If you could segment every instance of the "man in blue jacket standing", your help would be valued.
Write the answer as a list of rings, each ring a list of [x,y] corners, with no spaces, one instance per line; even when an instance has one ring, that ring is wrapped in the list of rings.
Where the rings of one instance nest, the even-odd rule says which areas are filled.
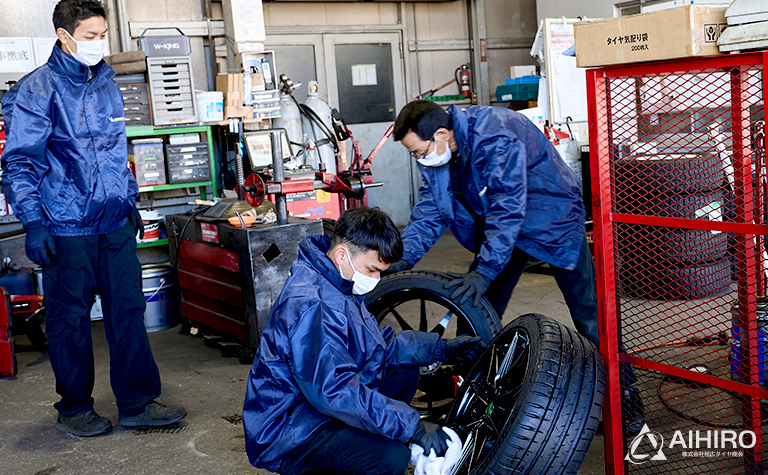
[[[446,111],[432,102],[419,100],[407,104],[399,114],[395,123],[394,138],[402,143],[418,163],[423,182],[408,225],[403,233],[404,251],[403,259],[392,265],[387,272],[407,271],[424,256],[447,228],[462,246],[476,254],[468,274],[445,285],[456,288],[452,296],[463,302],[473,297],[476,306],[484,295],[501,317],[529,260],[533,257],[549,264],[569,309],[577,331],[599,347],[595,269],[585,236],[585,214],[580,183],[542,132],[525,116],[509,109],[484,106],[472,106],[463,111],[454,105]],[[644,422],[639,394],[633,387],[635,377],[627,366],[626,375],[628,407],[639,407],[625,416],[629,432],[639,432]]]
[[[177,422],[187,413],[181,407],[167,407],[154,401],[160,394],[160,379],[143,324],[145,302],[141,287],[141,269],[136,253],[135,235],[143,227],[135,203],[139,188],[127,165],[127,145],[121,93],[113,79],[115,73],[103,60],[106,33],[105,8],[98,0],[61,0],[54,9],[53,20],[58,40],[47,63],[21,79],[2,99],[8,144],[2,156],[3,190],[26,232],[26,255],[42,267],[50,361],[56,378],[58,430],[80,436],[95,436],[112,430],[112,422],[93,411],[94,364],[89,313],[97,290],[103,295],[104,326],[110,351],[110,380],[117,402],[120,424],[126,427],[159,426]]]
[[[474,361],[483,347],[479,338],[459,337],[448,340],[442,339],[435,333],[404,331],[396,335],[391,327],[379,329],[377,321],[365,308],[364,295],[375,287],[381,273],[402,256],[402,243],[399,232],[388,216],[377,208],[360,208],[344,211],[337,223],[333,240],[324,236],[310,236],[303,241],[284,287],[272,308],[249,376],[243,413],[247,455],[254,466],[287,475],[307,473],[341,473],[367,475],[403,475],[411,455],[405,443],[415,443],[442,456],[447,448],[447,436],[437,424],[420,421],[419,413],[408,405],[416,390],[420,367],[437,362]]]

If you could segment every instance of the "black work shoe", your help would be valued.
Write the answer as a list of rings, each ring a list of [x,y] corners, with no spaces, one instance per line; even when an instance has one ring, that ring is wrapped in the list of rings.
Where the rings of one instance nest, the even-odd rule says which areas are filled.
[[[56,427],[60,431],[78,436],[87,437],[100,435],[111,431],[113,427],[109,419],[100,416],[92,410],[88,410],[71,416],[66,416],[59,414]]]
[[[156,427],[169,425],[177,422],[184,418],[186,414],[185,408],[179,407],[169,407],[155,401],[150,401],[144,408],[143,412],[134,416],[119,416],[118,421],[120,425],[127,428],[142,427]]]
[[[622,399],[622,415],[625,432],[629,437],[633,437],[639,434],[645,424],[644,405],[639,391],[633,387],[628,387],[624,392]]]

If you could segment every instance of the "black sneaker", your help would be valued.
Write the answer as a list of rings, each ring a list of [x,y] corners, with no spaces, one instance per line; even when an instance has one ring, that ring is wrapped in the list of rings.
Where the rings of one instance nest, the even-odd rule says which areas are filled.
[[[78,436],[87,437],[100,435],[111,431],[113,427],[109,419],[100,416],[92,410],[88,410],[71,416],[66,416],[59,414],[56,427],[60,431]]]
[[[156,427],[169,425],[177,422],[184,418],[186,414],[185,408],[179,407],[169,407],[155,401],[150,401],[144,408],[143,412],[134,416],[119,416],[118,421],[120,425],[127,428],[142,427]]]
[[[640,433],[645,423],[644,405],[639,391],[633,387],[629,387],[624,392],[622,399],[622,415],[625,432],[629,437],[633,437]]]

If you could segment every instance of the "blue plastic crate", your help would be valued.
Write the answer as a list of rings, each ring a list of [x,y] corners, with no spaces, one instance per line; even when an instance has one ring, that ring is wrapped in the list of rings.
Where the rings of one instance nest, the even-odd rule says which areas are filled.
[[[528,101],[537,100],[539,86],[538,81],[534,84],[515,84],[502,86],[498,86],[496,90],[496,98],[499,102],[522,101]]]
[[[541,76],[523,76],[513,79],[505,78],[505,86],[520,84],[538,84]]]

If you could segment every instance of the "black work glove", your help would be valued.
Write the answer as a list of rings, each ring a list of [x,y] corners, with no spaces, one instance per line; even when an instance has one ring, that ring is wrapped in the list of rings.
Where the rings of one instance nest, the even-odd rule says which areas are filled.
[[[404,259],[400,259],[398,262],[392,263],[388,269],[381,273],[382,277],[398,272],[406,271],[412,269],[413,265],[408,261]]]
[[[458,286],[451,296],[451,299],[456,300],[457,298],[460,306],[474,296],[474,305],[478,306],[483,295],[487,290],[492,280],[475,271],[470,271],[462,277],[450,281],[443,286],[447,289],[456,286]]]
[[[134,228],[134,234],[139,234],[139,238],[142,239],[144,238],[144,225],[139,212],[135,206],[128,217],[130,225]]]
[[[56,254],[54,241],[48,230],[38,220],[27,224],[25,228],[26,234],[25,250],[28,258],[37,264],[43,266],[50,266]]]
[[[450,438],[447,433],[443,431],[442,426],[430,422],[420,421],[414,434],[409,441],[423,447],[425,455],[429,456],[431,448],[435,450],[435,454],[438,458],[444,456],[448,447],[447,442]]]
[[[445,362],[452,365],[470,365],[477,361],[481,353],[486,346],[482,341],[481,337],[477,336],[472,337],[464,335],[446,340],[445,351]]]

